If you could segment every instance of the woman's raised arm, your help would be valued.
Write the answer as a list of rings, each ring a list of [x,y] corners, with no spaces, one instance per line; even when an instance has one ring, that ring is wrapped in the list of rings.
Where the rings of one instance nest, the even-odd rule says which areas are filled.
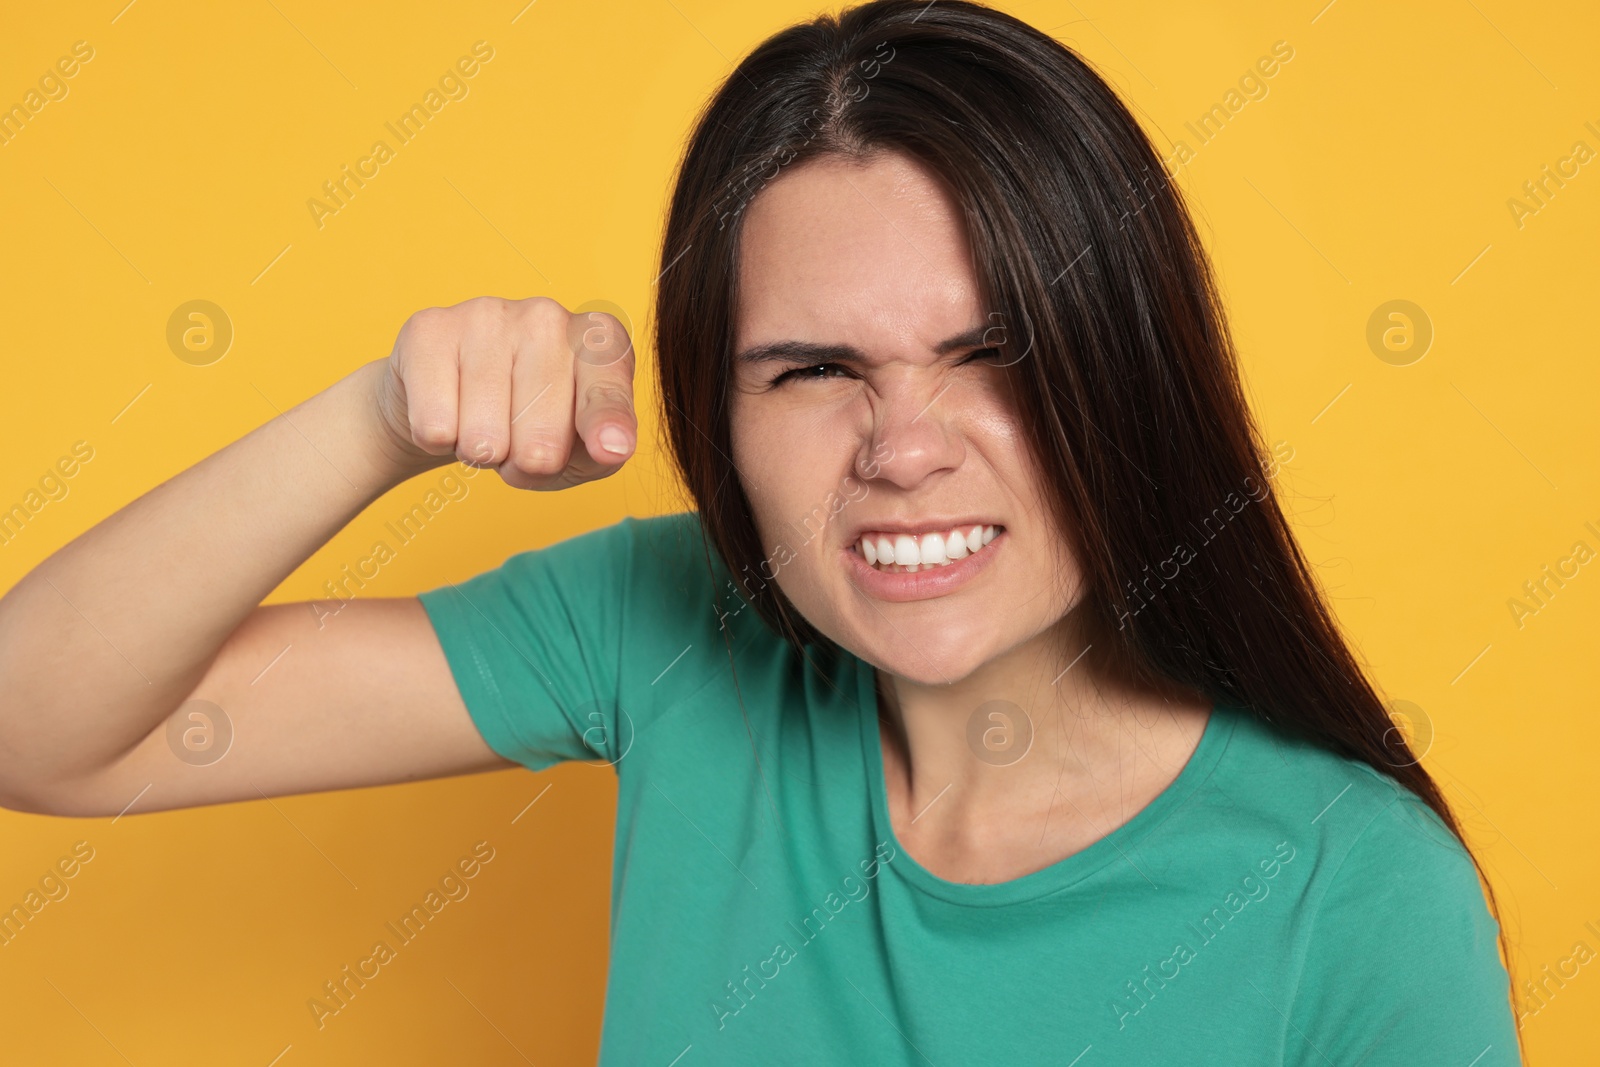
[[[422,606],[414,597],[354,600],[332,613],[333,601],[260,606],[263,598],[365,507],[403,480],[458,459],[495,470],[514,487],[551,491],[609,475],[632,454],[637,431],[632,405],[633,353],[620,322],[599,312],[575,316],[553,300],[482,297],[446,308],[427,308],[406,320],[390,356],[370,363],[133,501],[49,556],[0,599],[0,805],[20,810],[86,816],[162,809],[473,772],[511,765],[488,748],[471,722]],[[197,761],[167,738],[171,718],[176,731],[208,728],[193,700],[220,706],[234,732],[225,758]],[[622,433],[620,454],[602,449],[613,429]]]

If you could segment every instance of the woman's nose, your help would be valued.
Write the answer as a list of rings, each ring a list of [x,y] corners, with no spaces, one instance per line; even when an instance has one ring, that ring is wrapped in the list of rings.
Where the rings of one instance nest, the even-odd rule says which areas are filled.
[[[951,383],[938,381],[922,386],[904,380],[874,397],[871,430],[865,435],[857,460],[857,472],[867,479],[884,479],[904,489],[912,489],[939,472],[959,468],[966,452],[962,436],[946,417],[955,407],[946,393]]]

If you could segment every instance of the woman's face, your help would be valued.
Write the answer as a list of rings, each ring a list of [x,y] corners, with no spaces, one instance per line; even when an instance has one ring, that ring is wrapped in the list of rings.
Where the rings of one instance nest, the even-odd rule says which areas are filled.
[[[743,220],[731,414],[734,458],[767,558],[758,581],[770,576],[814,627],[864,660],[897,676],[930,685],[957,681],[1056,624],[1080,597],[1080,574],[1063,532],[1055,527],[1042,483],[1024,444],[1000,354],[990,351],[1007,325],[982,305],[958,206],[938,178],[901,154],[880,154],[867,166],[823,156],[782,173],[756,195]],[[919,569],[867,564],[859,541],[869,534],[875,549],[918,560]],[[750,350],[782,344],[791,354],[748,361]],[[972,529],[993,526],[994,538],[972,551]],[[1026,337],[1011,336],[1014,354],[1028,348]],[[805,346],[832,346],[837,352],[799,351]]]

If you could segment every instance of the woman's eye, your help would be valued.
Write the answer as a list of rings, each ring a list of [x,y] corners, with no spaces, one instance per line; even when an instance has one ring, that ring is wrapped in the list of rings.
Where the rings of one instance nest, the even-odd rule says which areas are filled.
[[[849,374],[841,365],[829,363],[822,363],[792,369],[777,376],[769,383],[773,388],[792,380],[804,380],[819,381],[836,376],[831,371],[843,375]],[[1000,349],[991,347],[977,350],[966,357],[960,362],[965,363],[980,359],[998,357],[1003,355]]]
[[[837,370],[842,372],[843,368],[836,364],[825,363],[796,368],[783,373],[774,378],[771,384],[777,386],[789,380],[805,379],[810,380],[822,380],[831,376],[825,373],[815,373],[820,371]]]

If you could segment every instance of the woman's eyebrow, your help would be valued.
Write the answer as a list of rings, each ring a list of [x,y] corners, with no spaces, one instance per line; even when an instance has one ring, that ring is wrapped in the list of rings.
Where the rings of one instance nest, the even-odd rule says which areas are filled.
[[[841,343],[821,343],[792,340],[784,340],[751,346],[737,355],[736,362],[741,365],[755,365],[766,362],[801,364],[823,361],[845,364],[860,364],[868,362],[866,355],[857,347]],[[939,355],[983,346],[990,326],[978,325],[942,341],[933,350]]]

